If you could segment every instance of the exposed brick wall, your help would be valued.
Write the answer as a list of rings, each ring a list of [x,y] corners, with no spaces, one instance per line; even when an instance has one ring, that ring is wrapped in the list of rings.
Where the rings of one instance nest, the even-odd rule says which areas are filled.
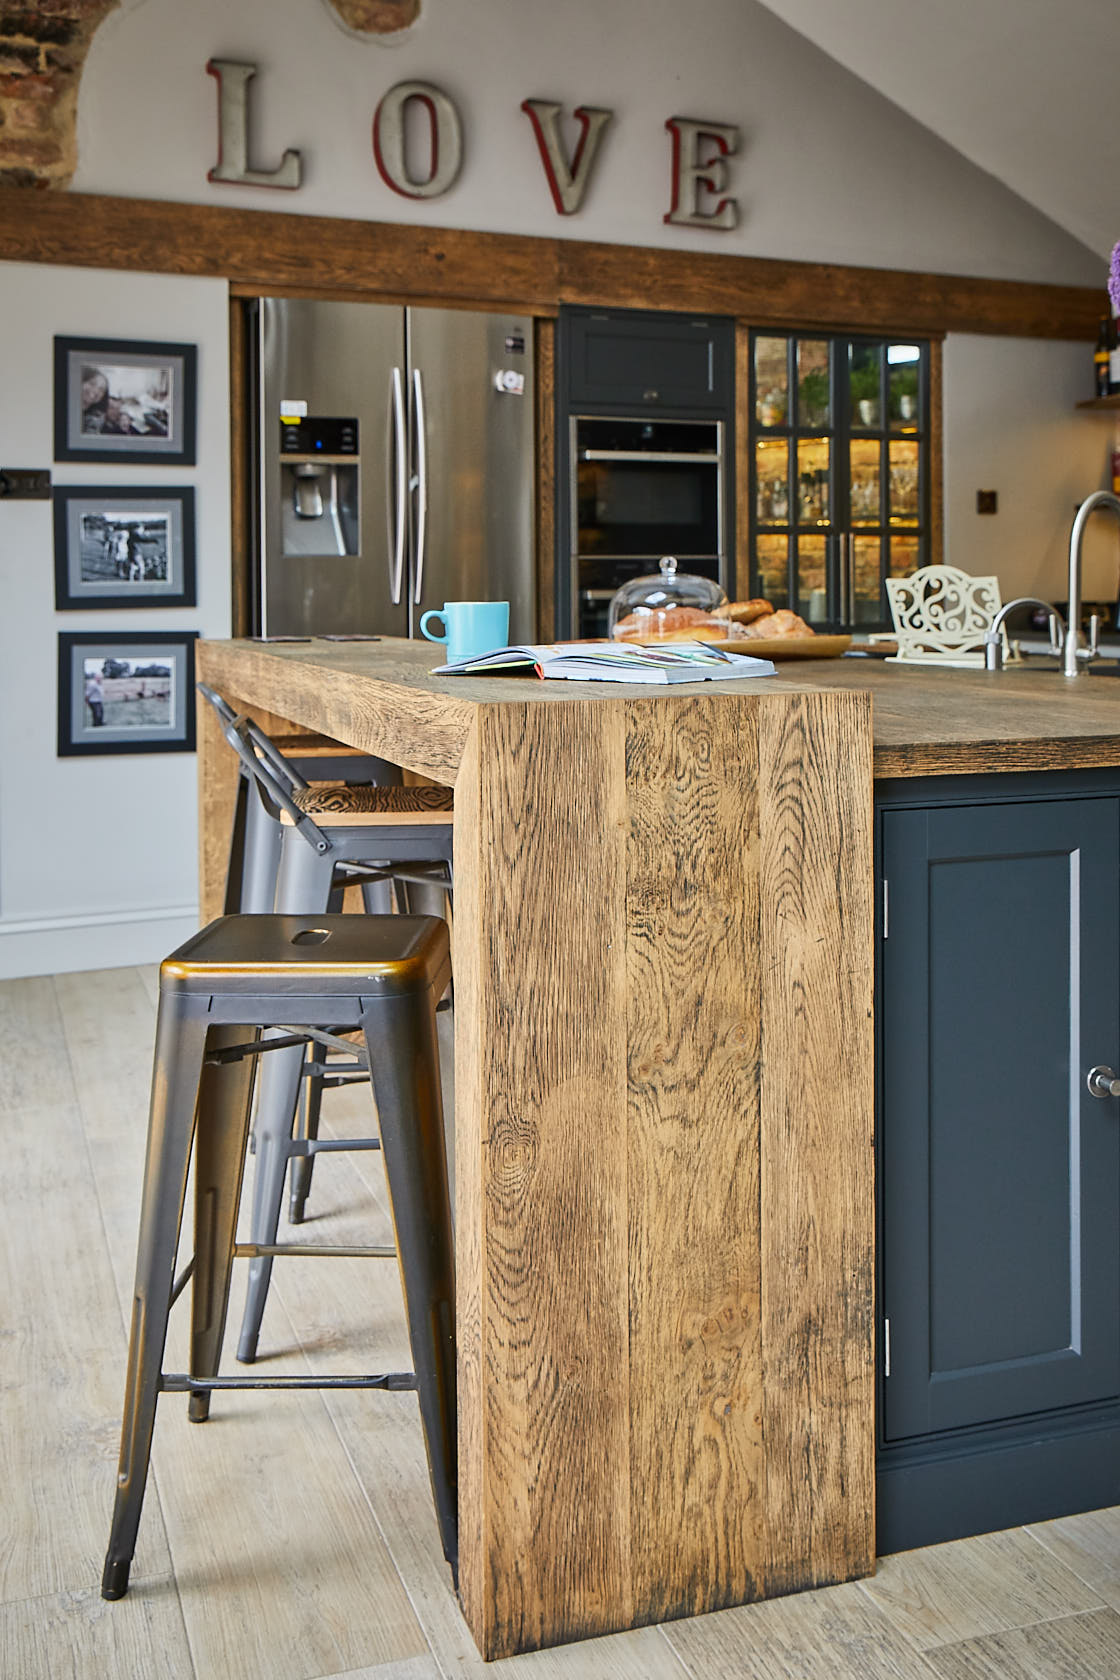
[[[0,6],[0,184],[43,188],[67,186],[77,162],[76,125],[78,85],[89,44],[101,20],[119,4],[119,0],[29,0],[22,6]]]
[[[392,33],[406,28],[414,22],[420,12],[420,0],[328,0],[330,4],[345,24],[354,30],[374,34]]]

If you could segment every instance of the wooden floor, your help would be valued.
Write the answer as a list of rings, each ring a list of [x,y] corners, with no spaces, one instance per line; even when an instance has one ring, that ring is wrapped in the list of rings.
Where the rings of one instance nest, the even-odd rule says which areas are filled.
[[[208,1425],[190,1426],[183,1397],[164,1397],[130,1595],[110,1606],[97,1594],[113,1490],[154,1016],[155,971],[128,969],[0,984],[0,1112],[4,1150],[0,1354],[0,1677],[9,1680],[302,1680],[425,1680],[507,1673],[556,1680],[1120,1680],[1120,1508],[889,1558],[864,1582],[484,1666],[459,1614],[438,1545],[412,1396],[350,1393],[216,1397]],[[280,1260],[260,1346],[269,1368],[320,1372],[405,1366],[407,1354],[392,1262]],[[318,1165],[308,1239],[390,1241],[377,1156],[327,1158]],[[341,1132],[362,1124],[360,1092],[329,1094],[331,1124]],[[181,1330],[169,1359],[183,1369]]]

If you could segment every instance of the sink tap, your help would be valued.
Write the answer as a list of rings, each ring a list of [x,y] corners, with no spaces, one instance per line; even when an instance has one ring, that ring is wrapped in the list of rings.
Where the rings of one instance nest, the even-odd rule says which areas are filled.
[[[1109,507],[1120,520],[1120,498],[1108,491],[1100,490],[1089,495],[1078,508],[1071,532],[1069,558],[1068,603],[1068,621],[1062,656],[1062,669],[1065,677],[1079,676],[1095,650],[1095,646],[1083,651],[1081,647],[1080,621],[1081,611],[1081,551],[1084,528],[1091,514],[1098,508]]]
[[[1049,622],[1050,646],[1047,653],[1054,657],[1063,657],[1066,636],[1060,613],[1051,603],[1032,597],[1019,597],[1005,604],[997,613],[984,637],[985,649],[985,667],[989,670],[999,670],[1003,668],[1003,626],[1007,618],[1015,609],[1026,606],[1041,606],[1048,614]]]

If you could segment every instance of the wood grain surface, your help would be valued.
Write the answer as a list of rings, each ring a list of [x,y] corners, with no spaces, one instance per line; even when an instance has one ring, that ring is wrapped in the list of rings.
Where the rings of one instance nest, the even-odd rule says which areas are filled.
[[[759,758],[761,917],[758,960],[765,978],[761,991],[761,1210],[763,1389],[768,1554],[764,1580],[766,1596],[870,1573],[874,1557],[874,1183],[873,882],[870,700],[859,693],[763,698]]]
[[[630,307],[717,312],[764,325],[928,333],[957,331],[1092,342],[1097,334],[1101,289],[750,257],[741,255],[502,234],[76,193],[35,193],[12,187],[0,189],[0,255],[3,259],[225,277],[243,294],[280,293],[472,304],[552,315],[562,302]]]
[[[626,770],[627,833],[625,929],[627,1012],[627,1195],[629,1227],[630,1499],[634,1609],[638,1621],[661,1621],[759,1597],[766,1549],[763,1486],[759,1116],[761,1053],[759,700],[754,694],[627,705]]]
[[[465,1614],[484,1655],[490,1658],[632,1624],[628,1449],[630,1401],[627,1361],[626,1065],[624,718],[619,704],[580,703],[562,713],[514,702],[479,709],[477,735],[456,788],[456,1075],[458,1276],[464,1341],[460,1447],[461,1587]]]

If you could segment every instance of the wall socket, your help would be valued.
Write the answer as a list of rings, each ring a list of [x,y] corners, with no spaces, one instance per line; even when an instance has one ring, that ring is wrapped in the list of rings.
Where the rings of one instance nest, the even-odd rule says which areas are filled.
[[[996,490],[978,490],[976,497],[976,507],[977,513],[983,515],[988,514],[995,515],[998,511],[998,495]]]
[[[51,473],[49,469],[28,469],[0,468],[0,499],[51,499]]]

